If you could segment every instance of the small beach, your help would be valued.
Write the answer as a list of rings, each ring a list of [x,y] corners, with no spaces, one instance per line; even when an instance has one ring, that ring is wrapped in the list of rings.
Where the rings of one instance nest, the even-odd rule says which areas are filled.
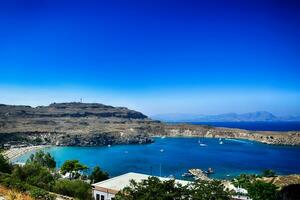
[[[19,147],[15,147],[4,151],[2,154],[11,162],[21,156],[27,153],[32,152],[49,147],[51,146],[49,145],[37,145],[39,146],[35,146]]]

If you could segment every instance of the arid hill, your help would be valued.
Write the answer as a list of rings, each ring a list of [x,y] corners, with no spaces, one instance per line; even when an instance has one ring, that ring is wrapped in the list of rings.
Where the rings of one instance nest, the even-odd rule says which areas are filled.
[[[300,132],[287,132],[283,133],[271,132],[256,132],[237,129],[223,128],[218,128],[207,126],[189,125],[183,124],[171,125],[152,120],[142,113],[122,107],[115,107],[94,103],[74,103],[54,103],[47,106],[32,107],[28,106],[0,105],[0,144],[45,144],[69,146],[97,146],[117,144],[139,144],[152,142],[152,136],[178,136],[201,137],[210,137],[237,138],[254,140],[270,144],[300,145]]]

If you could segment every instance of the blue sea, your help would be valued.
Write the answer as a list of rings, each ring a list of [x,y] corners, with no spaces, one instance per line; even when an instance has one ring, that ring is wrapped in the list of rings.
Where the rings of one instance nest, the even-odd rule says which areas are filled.
[[[214,178],[221,178],[230,179],[242,173],[254,173],[258,174],[265,169],[273,169],[279,174],[287,174],[300,173],[300,148],[296,147],[265,145],[261,143],[244,140],[223,139],[223,144],[219,144],[219,139],[200,138],[155,138],[155,142],[151,144],[139,145],[119,145],[108,147],[51,147],[44,150],[48,152],[55,158],[59,168],[65,160],[73,159],[77,159],[91,168],[98,165],[112,176],[116,176],[128,172],[137,172],[155,175],[169,176],[172,175],[179,179],[183,179],[182,174],[191,168],[200,168],[205,170],[210,167],[215,170],[215,174],[210,175]],[[23,162],[29,157],[30,152],[14,161]],[[205,147],[199,145],[199,139],[201,143],[208,145]]]
[[[300,131],[300,122],[294,122],[290,121],[292,122],[191,122],[191,124],[202,125],[208,125],[218,127],[236,128],[243,129],[257,131]]]

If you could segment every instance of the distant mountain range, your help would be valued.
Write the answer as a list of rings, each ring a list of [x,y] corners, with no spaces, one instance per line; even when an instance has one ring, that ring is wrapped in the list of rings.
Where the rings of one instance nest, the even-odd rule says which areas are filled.
[[[167,114],[162,114],[151,116],[152,119],[168,122],[250,122],[279,121],[300,121],[300,116],[294,116],[282,117],[276,116],[273,114],[269,112],[263,111],[259,111],[257,112],[253,112],[241,114],[234,113],[230,113],[215,115],[208,115],[186,114],[173,113]]]

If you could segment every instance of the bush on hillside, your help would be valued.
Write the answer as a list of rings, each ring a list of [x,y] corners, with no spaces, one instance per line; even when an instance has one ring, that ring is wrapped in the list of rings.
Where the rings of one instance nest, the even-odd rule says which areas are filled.
[[[47,168],[40,166],[42,165],[36,164],[27,164],[23,166],[16,166],[13,171],[12,175],[13,177],[29,184],[32,185],[48,190],[50,190],[52,186],[54,183],[54,178]]]
[[[277,187],[273,184],[272,183],[268,183],[261,181],[255,181],[247,188],[249,196],[253,200],[267,200],[265,199],[272,200],[276,200],[278,195]]]
[[[50,193],[42,189],[38,188],[35,188],[29,191],[30,196],[34,198],[36,200],[54,200],[55,198],[55,196],[50,194],[48,194]]]
[[[53,192],[60,194],[77,198],[81,200],[88,200],[92,198],[91,189],[91,188],[90,184],[83,182],[85,181],[77,180],[70,180],[62,179],[56,181],[54,186],[53,187]]]
[[[0,173],[0,184],[8,188],[10,188],[18,191],[23,192],[29,193],[32,198],[39,200],[52,200],[54,199],[53,195],[50,195],[47,191],[37,187],[31,185],[25,182],[24,182],[17,178],[13,177],[9,174]]]
[[[11,173],[12,169],[12,165],[9,163],[8,159],[6,159],[0,152],[0,172],[7,173]]]

